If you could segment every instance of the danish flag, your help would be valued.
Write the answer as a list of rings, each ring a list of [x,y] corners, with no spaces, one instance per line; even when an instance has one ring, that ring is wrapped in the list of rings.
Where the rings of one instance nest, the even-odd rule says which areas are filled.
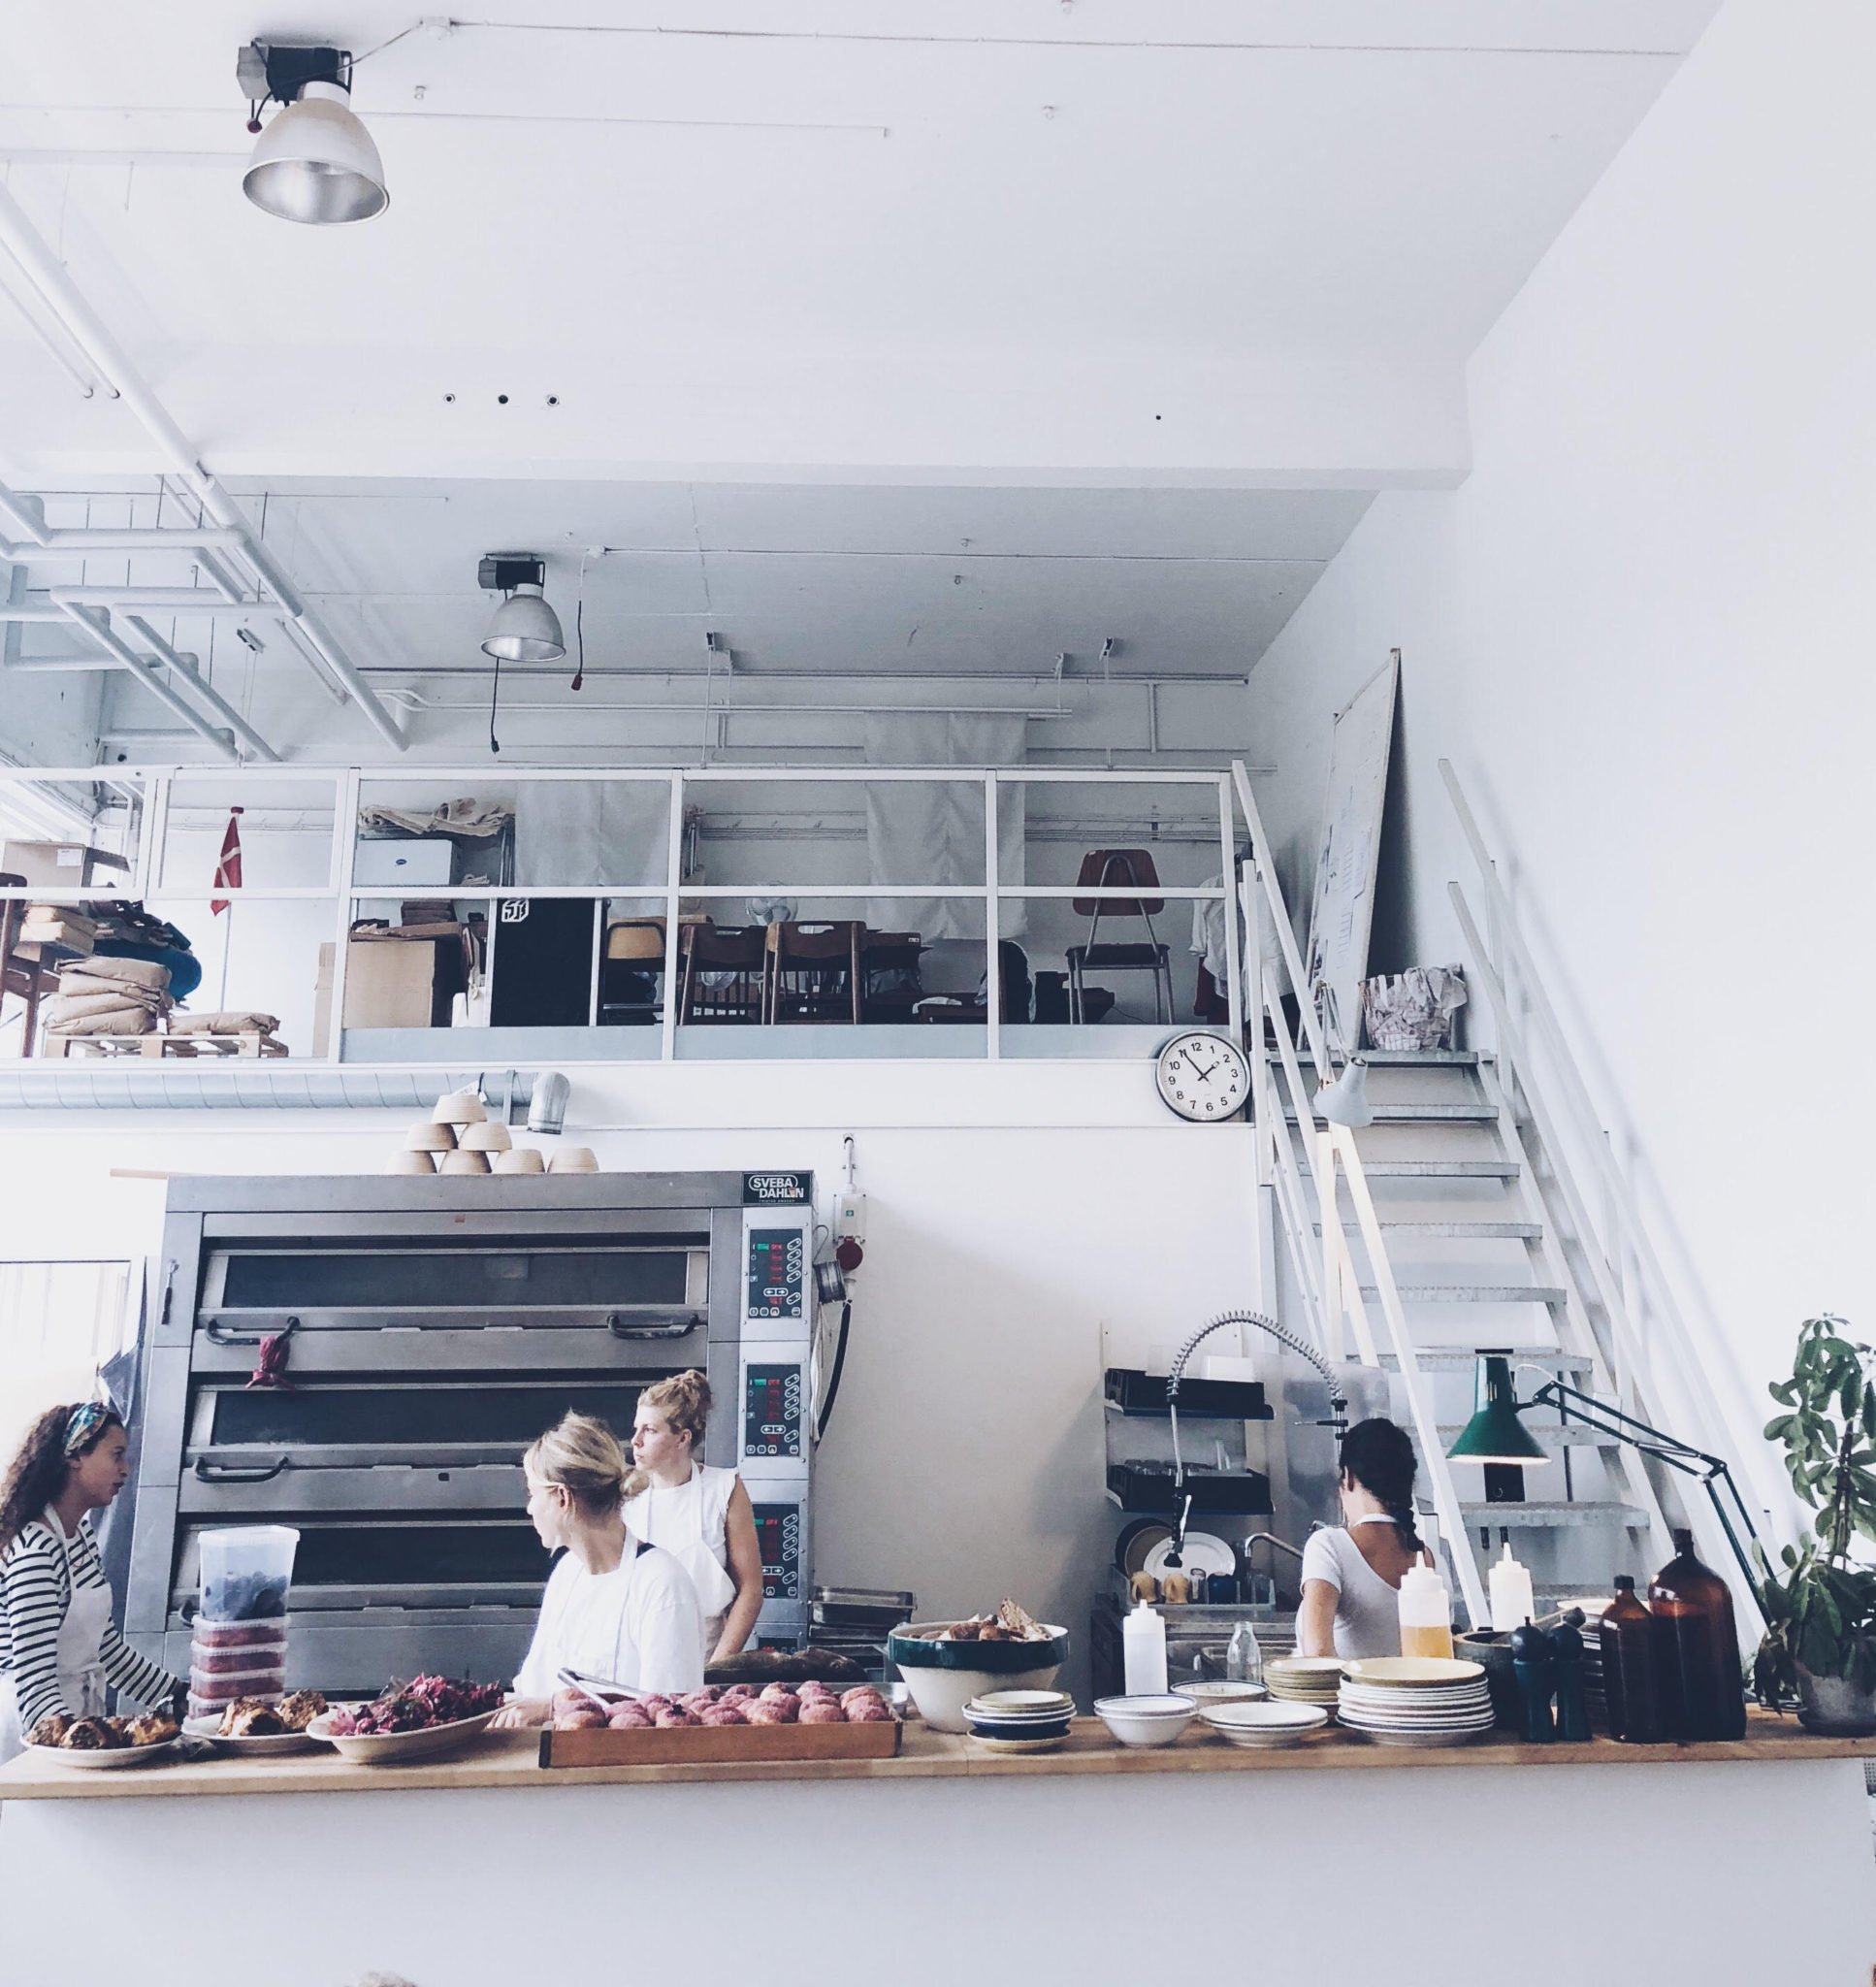
[[[238,818],[243,811],[240,805],[230,807],[230,814],[212,885],[218,889],[240,889],[243,883],[243,862]],[[210,903],[211,915],[219,915],[231,906],[228,898],[214,898]]]

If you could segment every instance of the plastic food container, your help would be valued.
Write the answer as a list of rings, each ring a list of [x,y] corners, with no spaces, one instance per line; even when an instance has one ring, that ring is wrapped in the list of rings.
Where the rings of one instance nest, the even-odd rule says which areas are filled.
[[[199,1697],[192,1691],[187,1700],[187,1716],[192,1719],[206,1717],[218,1721],[225,1712],[232,1699],[209,1699]],[[242,1696],[272,1706],[277,1704],[286,1693],[275,1687],[272,1690],[249,1690],[242,1692]]]
[[[224,1704],[243,1696],[275,1697],[283,1693],[285,1675],[284,1660],[265,1666],[233,1672],[207,1673],[192,1668],[189,1680],[191,1697],[207,1704]]]
[[[204,1645],[198,1641],[191,1647],[191,1668],[193,1676],[210,1676],[240,1673],[267,1668],[284,1668],[287,1641],[282,1633],[275,1642],[233,1645]]]
[[[287,1629],[283,1620],[268,1620],[249,1622],[217,1623],[199,1620],[193,1625],[192,1655],[204,1650],[228,1650],[250,1649],[265,1651],[285,1647],[287,1640]]]
[[[233,1623],[283,1617],[300,1532],[284,1525],[207,1529],[200,1536],[200,1598],[202,1618],[210,1623]]]

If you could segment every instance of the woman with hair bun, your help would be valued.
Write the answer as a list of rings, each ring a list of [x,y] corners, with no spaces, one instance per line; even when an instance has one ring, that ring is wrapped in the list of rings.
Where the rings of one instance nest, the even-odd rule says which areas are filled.
[[[736,1471],[705,1465],[697,1460],[714,1396],[706,1375],[694,1369],[645,1388],[639,1396],[631,1450],[638,1470],[623,1515],[632,1535],[672,1553],[691,1575],[703,1612],[705,1662],[725,1662],[745,1648],[764,1600],[762,1571],[751,1499]]]
[[[1343,1437],[1340,1454],[1340,1496],[1344,1525],[1313,1532],[1306,1542],[1302,1567],[1302,1597],[1297,1619],[1297,1650],[1303,1656],[1354,1658],[1400,1655],[1399,1588],[1408,1566],[1436,1563],[1417,1532],[1413,1500],[1416,1461],[1410,1437],[1393,1421],[1378,1417],[1354,1424]]]
[[[619,1515],[630,1476],[625,1451],[609,1427],[594,1417],[570,1413],[524,1452],[528,1514],[544,1545],[563,1555],[548,1579],[534,1641],[515,1681],[514,1696],[493,1721],[501,1728],[546,1724],[563,1667],[641,1692],[671,1696],[702,1686],[701,1621],[691,1578],[674,1557],[631,1536]]]
[[[106,1404],[93,1401],[50,1408],[35,1421],[0,1486],[0,1763],[18,1752],[23,1737],[45,1717],[90,1718],[105,1714],[107,1686],[146,1707],[167,1706],[182,1695],[182,1682],[125,1645],[112,1615],[113,1598],[94,1540],[90,1514],[108,1508],[129,1476],[127,1435],[121,1417]]]

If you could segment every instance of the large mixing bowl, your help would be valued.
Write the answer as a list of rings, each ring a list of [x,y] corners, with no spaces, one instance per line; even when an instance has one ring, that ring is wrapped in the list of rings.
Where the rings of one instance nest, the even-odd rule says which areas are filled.
[[[938,1642],[929,1639],[951,1623],[909,1624],[889,1636],[888,1656],[899,1669],[921,1716],[934,1729],[961,1733],[969,1729],[962,1709],[970,1700],[991,1689],[1045,1689],[1053,1685],[1068,1652],[1068,1630],[1049,1624],[1049,1640],[1033,1642]]]

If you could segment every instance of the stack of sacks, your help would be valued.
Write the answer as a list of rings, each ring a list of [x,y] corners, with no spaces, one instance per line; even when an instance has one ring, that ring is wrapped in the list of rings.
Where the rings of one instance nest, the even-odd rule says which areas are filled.
[[[169,968],[152,961],[125,958],[95,956],[63,964],[59,970],[59,991],[42,1010],[45,1031],[52,1036],[135,1035],[153,1032],[158,1019],[172,1009]]]
[[[253,1032],[271,1036],[279,1025],[278,1018],[262,1012],[222,1011],[196,1015],[174,1014],[169,1025],[169,1033],[177,1034],[235,1035]]]
[[[53,945],[83,956],[93,952],[100,926],[71,905],[35,904],[28,906],[18,933],[17,944],[38,946]]]

